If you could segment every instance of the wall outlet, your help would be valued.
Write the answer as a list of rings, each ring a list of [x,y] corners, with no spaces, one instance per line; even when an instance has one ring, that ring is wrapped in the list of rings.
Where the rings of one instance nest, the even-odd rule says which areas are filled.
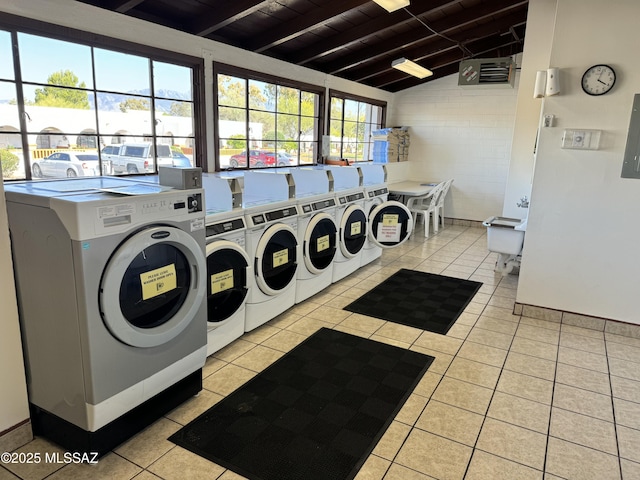
[[[544,116],[543,122],[543,126],[546,127],[553,127],[555,123],[555,115],[551,114],[548,114]]]

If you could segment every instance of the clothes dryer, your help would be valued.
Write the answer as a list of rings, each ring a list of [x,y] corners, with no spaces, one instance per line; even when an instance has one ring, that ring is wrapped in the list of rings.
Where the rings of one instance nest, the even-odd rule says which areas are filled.
[[[245,331],[250,331],[267,322],[295,304],[296,280],[298,265],[298,209],[293,196],[293,188],[288,177],[283,175],[269,175],[258,172],[247,172],[244,177],[245,218],[247,225],[247,252],[251,258],[252,270],[246,307]]]
[[[246,302],[249,287],[248,283],[251,275],[251,261],[246,251],[246,223],[243,209],[232,207],[238,201],[231,188],[233,182],[205,174],[203,180],[207,208],[206,226],[207,306],[207,354],[211,355],[243,335],[245,330]]]
[[[18,182],[5,186],[28,382],[31,417],[35,433],[49,438],[68,450],[105,453],[200,390],[202,385],[201,371],[206,358],[205,263],[204,259],[205,229],[202,189],[180,191],[116,178],[99,177],[41,182]]]
[[[360,167],[362,174],[365,196],[365,210],[367,214],[367,238],[363,247],[361,261],[362,266],[367,265],[382,255],[382,250],[396,247],[407,241],[411,234],[413,226],[412,215],[408,208],[402,203],[388,199],[388,189],[386,183],[386,171],[383,164],[368,164]]]

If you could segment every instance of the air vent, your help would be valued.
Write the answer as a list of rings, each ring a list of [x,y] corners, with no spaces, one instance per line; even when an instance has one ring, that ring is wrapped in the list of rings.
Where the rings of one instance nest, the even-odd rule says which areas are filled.
[[[510,56],[502,58],[476,59],[465,60],[460,63],[458,86],[487,86],[514,87],[515,79],[515,64]]]

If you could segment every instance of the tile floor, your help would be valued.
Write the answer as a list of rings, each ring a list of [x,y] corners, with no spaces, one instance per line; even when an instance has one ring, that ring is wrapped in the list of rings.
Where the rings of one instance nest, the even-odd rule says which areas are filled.
[[[166,438],[291,349],[323,325],[433,355],[437,358],[359,472],[356,480],[458,480],[574,479],[579,480],[640,479],[640,340],[512,314],[518,277],[493,274],[494,255],[487,253],[484,228],[449,226],[427,240],[418,234],[404,246],[385,252],[382,258],[233,343],[208,359],[204,372],[204,391],[101,459],[97,465],[25,465],[0,468],[0,480],[20,478],[27,480],[52,479],[212,479],[227,480],[243,478],[172,444]],[[401,267],[482,281],[483,285],[446,337],[344,311],[343,307]],[[18,451],[30,452],[54,452],[62,450],[39,437]]]

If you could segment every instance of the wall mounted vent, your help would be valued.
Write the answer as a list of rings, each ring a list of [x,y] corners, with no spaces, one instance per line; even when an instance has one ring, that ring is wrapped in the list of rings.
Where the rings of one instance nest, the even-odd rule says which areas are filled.
[[[464,60],[460,64],[458,86],[489,86],[514,87],[515,79],[515,64],[510,56],[501,58],[475,59]]]

